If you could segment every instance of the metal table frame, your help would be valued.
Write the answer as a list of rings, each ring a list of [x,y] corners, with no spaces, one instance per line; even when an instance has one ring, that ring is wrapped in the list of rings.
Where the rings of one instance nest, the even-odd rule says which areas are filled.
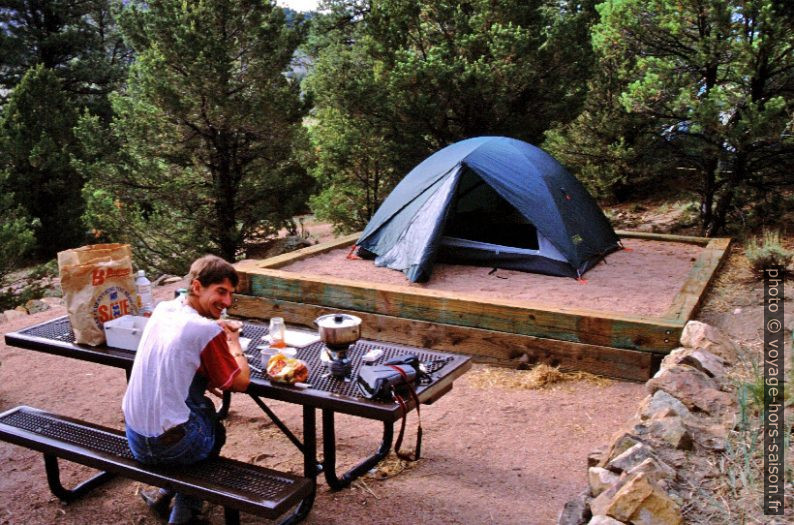
[[[355,395],[352,384],[328,377],[319,357],[322,344],[318,342],[298,350],[298,357],[307,361],[310,372],[309,382],[313,387],[303,388],[270,382],[263,373],[251,369],[251,384],[246,392],[298,449],[302,452],[304,459],[304,476],[313,481],[313,491],[283,523],[298,523],[308,515],[315,497],[317,475],[323,473],[327,483],[334,491],[343,488],[372,468],[387,455],[392,446],[394,422],[402,417],[402,410],[398,404],[373,401]],[[5,334],[5,341],[8,345],[125,369],[128,379],[136,351],[101,346],[93,347],[74,343],[68,318],[64,316]],[[361,364],[361,356],[374,346],[386,350],[383,359],[400,354],[416,354],[421,360],[442,362],[440,369],[431,373],[431,382],[417,386],[417,397],[422,404],[430,404],[451,390],[454,380],[471,368],[470,357],[375,341],[360,341],[348,351],[353,361],[353,378]],[[340,476],[336,472],[335,413],[341,413],[384,422],[381,444],[374,453]],[[262,399],[273,399],[302,405],[303,443],[294,434]],[[267,330],[262,324],[245,322],[243,330],[245,337],[252,338],[252,347]],[[323,441],[323,462],[317,460],[316,409],[322,411]],[[259,355],[248,351],[250,363],[260,369],[264,367]],[[226,391],[220,415],[227,413],[231,396]],[[53,336],[33,335],[37,332],[47,332],[52,326]],[[408,400],[408,410],[415,408],[413,401]]]

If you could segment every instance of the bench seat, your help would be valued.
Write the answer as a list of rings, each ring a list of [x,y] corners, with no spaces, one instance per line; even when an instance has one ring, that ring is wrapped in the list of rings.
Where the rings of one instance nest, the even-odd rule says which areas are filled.
[[[210,459],[190,466],[145,466],[133,458],[123,432],[25,406],[20,406],[0,414],[0,440],[42,452],[45,456],[48,480],[55,495],[64,500],[75,499],[70,495],[79,489],[63,490],[58,477],[57,457],[105,471],[108,476],[113,474],[161,487],[168,487],[225,507],[226,522],[234,523],[239,520],[239,511],[275,519],[306,498],[313,497],[313,483],[309,479],[222,457]]]

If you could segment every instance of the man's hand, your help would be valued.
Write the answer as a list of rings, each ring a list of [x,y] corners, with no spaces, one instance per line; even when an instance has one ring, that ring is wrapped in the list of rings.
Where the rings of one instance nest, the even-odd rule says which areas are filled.
[[[211,387],[207,389],[210,393],[219,398],[223,398],[223,391],[219,389],[214,387]]]

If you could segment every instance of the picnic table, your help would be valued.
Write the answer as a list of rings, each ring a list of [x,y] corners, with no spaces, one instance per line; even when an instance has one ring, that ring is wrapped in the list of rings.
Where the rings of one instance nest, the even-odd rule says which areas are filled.
[[[318,341],[297,350],[297,357],[305,361],[310,372],[307,388],[271,382],[264,371],[266,367],[260,352],[250,347],[246,354],[252,367],[250,385],[246,392],[303,455],[304,477],[311,481],[311,491],[301,502],[287,521],[295,523],[303,520],[311,509],[316,491],[316,478],[321,472],[330,487],[335,490],[341,489],[372,468],[387,455],[392,446],[394,423],[403,417],[403,408],[396,402],[386,402],[366,399],[360,394],[355,380],[341,380],[328,373],[328,368],[321,358],[323,343]],[[136,351],[109,347],[105,345],[94,347],[75,343],[68,317],[64,316],[5,335],[6,345],[68,357],[124,369],[129,377]],[[421,404],[431,404],[451,390],[454,381],[471,367],[470,357],[433,351],[427,349],[369,340],[359,340],[347,351],[352,363],[351,378],[356,378],[365,353],[376,348],[384,350],[379,362],[411,353],[427,366],[428,378],[416,385],[417,398]],[[336,471],[336,450],[335,417],[337,413],[350,415],[383,422],[382,443],[374,452],[348,471],[340,475]],[[293,403],[302,406],[302,442],[266,403],[265,399]],[[267,334],[268,328],[259,322],[244,320],[243,331],[245,337],[252,340],[252,347]],[[317,410],[321,410],[323,458],[321,462],[317,459]],[[407,411],[416,408],[412,399],[407,401]],[[228,410],[230,398],[226,396],[222,412]],[[51,482],[50,486],[54,493],[60,489]]]

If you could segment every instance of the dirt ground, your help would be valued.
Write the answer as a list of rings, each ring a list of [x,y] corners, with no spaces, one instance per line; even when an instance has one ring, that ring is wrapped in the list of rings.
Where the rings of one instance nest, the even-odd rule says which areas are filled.
[[[693,244],[627,238],[622,241],[627,249],[615,252],[586,273],[584,283],[575,280],[517,271],[460,265],[435,264],[429,283],[410,283],[402,272],[375,266],[372,260],[348,259],[349,248],[333,250],[294,262],[278,269],[296,273],[318,275],[440,291],[449,291],[461,295],[491,299],[495,298],[541,305],[554,308],[576,308],[657,317],[661,317],[669,307],[703,248]]]
[[[592,449],[607,442],[613,430],[629,419],[646,390],[640,383],[573,381],[537,390],[479,386],[486,366],[476,364],[442,400],[421,410],[424,430],[423,459],[385,480],[372,476],[343,491],[331,492],[321,480],[315,505],[306,524],[553,524],[564,503],[586,487],[586,458]],[[122,429],[120,405],[126,383],[122,370],[0,345],[0,411],[24,404]],[[48,492],[41,455],[6,443],[0,443],[0,524],[158,524],[137,495],[140,483],[116,479],[81,500],[65,506]],[[235,395],[227,425],[228,440],[223,455],[295,473],[302,472],[301,455],[246,395]],[[702,319],[718,325],[742,342],[757,341],[763,324],[757,284],[725,282],[707,301]],[[337,423],[339,464],[345,469],[376,448],[380,432],[377,423],[350,417],[339,417]],[[0,325],[0,334],[65,314],[64,308],[58,308]],[[274,401],[269,404],[294,431],[300,432],[300,407]],[[84,478],[89,469],[67,463],[63,468],[65,486]],[[156,298],[168,298],[179,283],[156,289]],[[211,508],[209,515],[212,524],[223,523],[222,508]],[[411,415],[406,443],[412,443],[416,414]],[[270,523],[243,513],[242,523]]]

